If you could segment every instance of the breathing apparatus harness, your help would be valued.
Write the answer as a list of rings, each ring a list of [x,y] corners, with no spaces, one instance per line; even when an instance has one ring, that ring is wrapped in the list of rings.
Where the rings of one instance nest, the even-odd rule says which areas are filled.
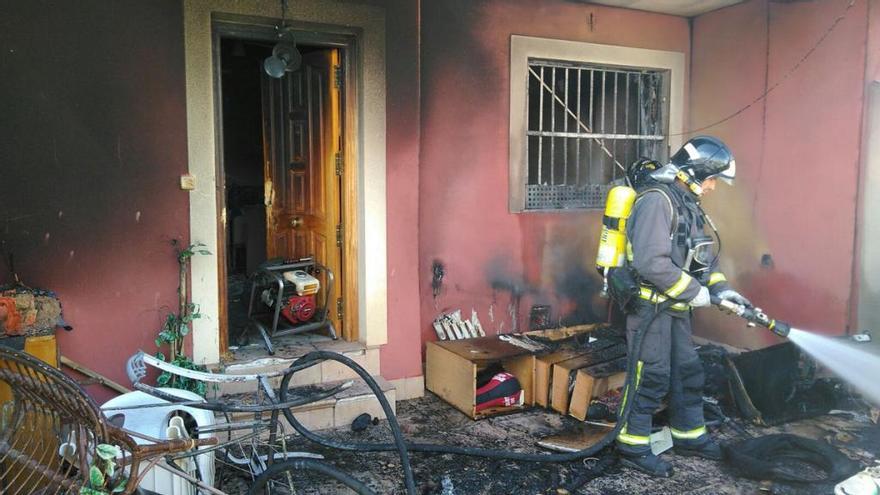
[[[602,295],[608,295],[626,312],[634,311],[634,301],[641,297],[655,303],[668,299],[656,287],[641,278],[629,264],[627,260],[631,257],[626,232],[626,225],[636,202],[647,193],[654,192],[662,195],[671,210],[670,240],[686,249],[687,255],[681,268],[705,285],[709,283],[710,268],[714,266],[720,254],[721,246],[720,234],[711,219],[702,208],[699,202],[702,189],[699,183],[688,174],[671,164],[661,167],[655,161],[641,160],[633,165],[628,174],[628,181],[632,187],[618,186],[611,189],[608,194],[596,262],[597,268],[603,279]],[[701,233],[707,224],[711,229],[712,236],[690,234],[694,224]],[[689,309],[686,301],[679,301],[672,306],[673,310],[681,311]],[[694,195],[688,194],[674,183],[679,179]]]
[[[609,191],[597,260],[597,267],[603,276],[603,294],[608,294],[625,310],[632,310],[631,301],[640,295],[642,282],[634,271],[625,264],[626,235],[625,226],[637,197],[653,190],[662,193],[669,202],[673,215],[671,238],[688,249],[683,268],[704,285],[708,285],[711,267],[715,265],[721,252],[722,242],[719,232],[711,218],[701,207],[699,200],[704,190],[695,177],[671,163],[661,167],[656,161],[643,159],[634,163],[627,172],[627,180],[631,187],[619,186]],[[788,336],[791,326],[787,323],[770,317],[758,307],[746,306],[711,295],[711,303],[726,312],[744,319],[752,327],[759,325],[784,338]],[[712,250],[713,241],[708,236],[691,236],[688,221],[694,221],[701,232],[706,224],[710,227],[717,248]],[[680,181],[694,196],[689,196],[673,183]],[[678,208],[672,203],[673,194],[678,200]]]

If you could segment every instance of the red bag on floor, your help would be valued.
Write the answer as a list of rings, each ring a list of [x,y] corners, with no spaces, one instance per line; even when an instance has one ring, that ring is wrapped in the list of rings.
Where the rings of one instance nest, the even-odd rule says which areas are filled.
[[[494,375],[490,381],[485,385],[476,390],[476,412],[492,407],[522,405],[524,400],[524,393],[520,384],[513,374],[506,372],[502,372]]]

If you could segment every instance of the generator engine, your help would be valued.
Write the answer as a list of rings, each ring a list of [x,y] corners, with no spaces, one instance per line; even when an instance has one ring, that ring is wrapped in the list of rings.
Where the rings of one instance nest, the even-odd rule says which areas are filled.
[[[310,320],[314,316],[316,308],[315,295],[309,295],[305,296],[293,295],[288,300],[282,308],[281,313],[286,319],[295,324],[306,322]]]
[[[293,288],[293,293],[290,297],[286,297],[281,310],[281,314],[292,323],[297,324],[306,322],[310,320],[314,317],[316,309],[316,295],[320,288],[320,284],[319,280],[305,271],[301,270],[287,271],[282,274],[285,281],[285,286]]]

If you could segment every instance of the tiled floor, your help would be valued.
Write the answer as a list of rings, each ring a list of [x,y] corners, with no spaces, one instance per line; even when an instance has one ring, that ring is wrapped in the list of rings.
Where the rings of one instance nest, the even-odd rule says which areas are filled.
[[[282,336],[272,340],[276,351],[273,358],[288,359],[296,358],[318,349],[339,352],[347,352],[364,348],[362,344],[355,342],[348,342],[341,339],[335,341],[321,331]],[[230,345],[230,351],[234,359],[226,364],[249,362],[255,360],[269,357],[261,337],[253,331],[257,335],[249,335],[248,344],[243,346],[235,345]]]

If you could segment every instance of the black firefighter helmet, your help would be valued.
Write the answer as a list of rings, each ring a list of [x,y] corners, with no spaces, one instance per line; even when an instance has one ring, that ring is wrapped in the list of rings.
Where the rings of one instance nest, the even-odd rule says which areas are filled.
[[[699,183],[701,183],[708,178],[718,178],[732,185],[736,170],[736,165],[732,152],[724,143],[716,138],[708,136],[698,136],[688,140],[672,157],[670,162],[681,170],[685,171]]]
[[[641,158],[629,166],[627,170],[627,178],[630,186],[638,191],[651,185],[657,182],[651,175],[662,167],[657,161],[646,158]]]

